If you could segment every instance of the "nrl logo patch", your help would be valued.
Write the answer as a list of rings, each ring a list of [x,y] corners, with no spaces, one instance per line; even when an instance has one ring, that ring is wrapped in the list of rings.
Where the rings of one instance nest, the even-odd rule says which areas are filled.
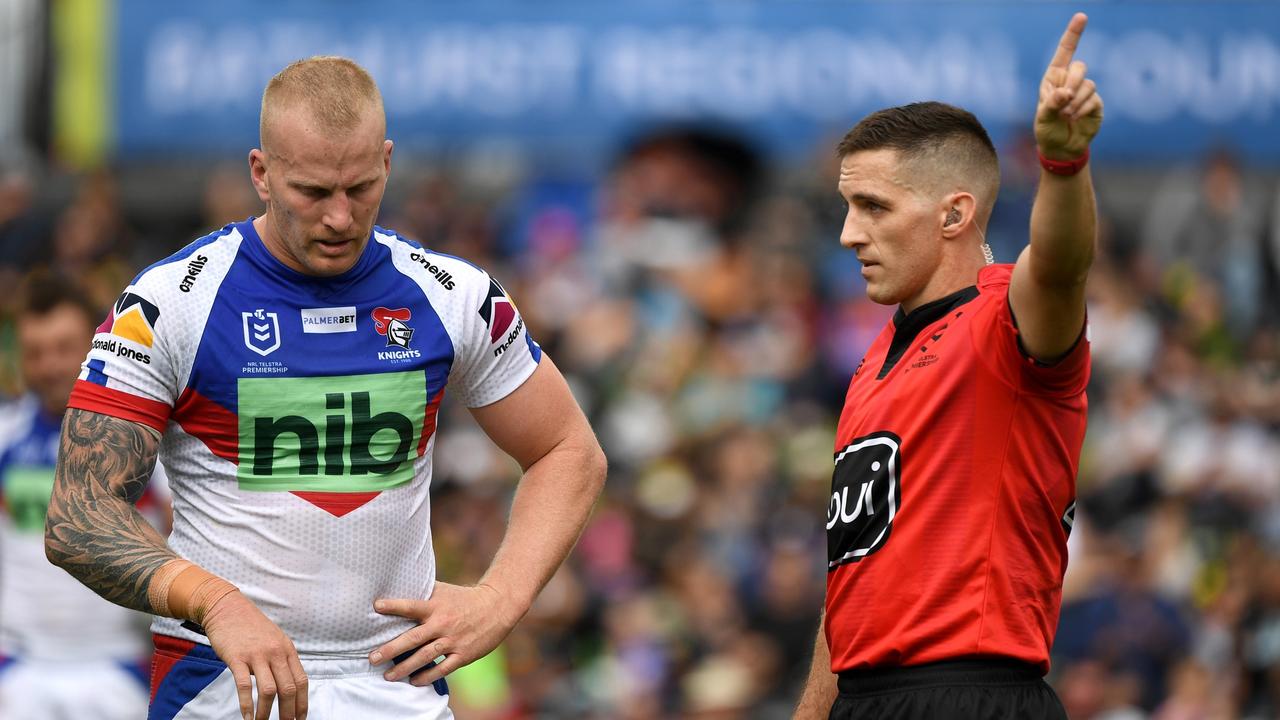
[[[266,356],[278,349],[281,345],[281,339],[277,312],[267,312],[260,308],[252,312],[243,312],[242,317],[245,346],[261,356]]]

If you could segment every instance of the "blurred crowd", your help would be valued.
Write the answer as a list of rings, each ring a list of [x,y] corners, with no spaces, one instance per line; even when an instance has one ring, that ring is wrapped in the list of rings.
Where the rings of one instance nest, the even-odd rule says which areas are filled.
[[[793,167],[777,168],[741,139],[710,130],[677,128],[636,136],[597,180],[548,176],[489,154],[437,165],[411,159],[394,173],[379,224],[488,269],[513,295],[535,337],[563,370],[611,459],[607,490],[573,555],[510,638],[493,655],[450,678],[459,718],[787,718],[808,669],[825,583],[825,516],[836,420],[851,371],[894,311],[867,301],[855,257],[837,243],[845,206],[835,190],[837,160],[827,146]],[[1079,504],[1051,678],[1073,719],[1280,718],[1280,186],[1223,149],[1186,167],[1152,170],[1096,168],[1103,234],[1088,293],[1094,364],[1089,392],[1090,424],[1078,484]],[[37,167],[12,163],[0,169],[0,268],[1,306],[36,268],[78,285],[104,310],[139,269],[210,230],[261,211],[244,167],[211,167],[203,190],[161,224],[121,198],[121,171],[104,170],[63,183],[62,198],[43,198]],[[446,404],[437,440],[433,530],[441,578],[462,583],[479,579],[501,538],[517,467],[492,447],[462,408]],[[1005,182],[989,234],[998,262],[1012,262],[1024,243],[1037,172],[1034,150],[1023,141],[1002,149]],[[8,397],[22,393],[10,323],[0,336],[0,387]]]

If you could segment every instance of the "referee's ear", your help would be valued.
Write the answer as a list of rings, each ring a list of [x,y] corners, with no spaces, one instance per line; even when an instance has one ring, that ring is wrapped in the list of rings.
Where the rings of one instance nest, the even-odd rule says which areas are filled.
[[[958,192],[947,196],[939,210],[941,233],[944,239],[951,240],[965,236],[974,225],[976,207],[976,200],[972,194],[965,192]]]

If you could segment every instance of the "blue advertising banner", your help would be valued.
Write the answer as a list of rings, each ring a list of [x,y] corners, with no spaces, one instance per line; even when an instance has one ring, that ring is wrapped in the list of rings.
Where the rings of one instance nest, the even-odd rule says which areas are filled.
[[[191,151],[244,151],[256,143],[259,102],[265,82],[289,61],[318,53],[353,56],[372,72],[384,93],[391,137],[409,148],[438,151],[489,143],[519,146],[553,162],[588,166],[634,129],[656,122],[711,121],[734,127],[777,154],[807,154],[876,108],[928,98],[955,102],[975,112],[998,140],[1014,132],[1028,132],[1041,74],[1072,11],[1086,9],[1091,21],[1076,57],[1087,62],[1106,104],[1106,120],[1094,151],[1098,160],[1169,162],[1229,143],[1251,161],[1280,162],[1280,3],[1262,2],[836,2],[828,0],[741,0],[670,2],[375,2],[222,0],[213,4],[116,0],[116,153],[122,156]]]

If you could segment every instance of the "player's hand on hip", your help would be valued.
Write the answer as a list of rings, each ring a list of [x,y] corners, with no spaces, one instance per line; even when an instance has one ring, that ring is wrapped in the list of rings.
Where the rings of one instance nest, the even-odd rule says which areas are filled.
[[[1042,155],[1054,160],[1073,160],[1083,155],[1100,128],[1103,117],[1103,103],[1093,80],[1086,77],[1087,68],[1083,62],[1072,60],[1087,22],[1087,15],[1077,12],[1071,19],[1041,82],[1035,121],[1035,136]]]
[[[274,702],[278,699],[280,720],[306,720],[308,709],[308,681],[292,641],[249,600],[239,592],[231,592],[216,602],[202,619],[202,624],[215,652],[231,671],[234,679],[242,715],[247,720],[268,720]],[[256,679],[257,703],[255,709],[252,688]]]
[[[375,665],[405,656],[383,674],[388,681],[398,681],[411,675],[412,685],[425,686],[488,654],[509,634],[522,613],[515,612],[497,589],[485,584],[472,587],[466,587],[437,582],[429,600],[393,599],[380,599],[375,602],[375,610],[381,614],[403,616],[420,624],[370,653],[370,661]],[[436,665],[415,675],[417,671],[434,661]]]

